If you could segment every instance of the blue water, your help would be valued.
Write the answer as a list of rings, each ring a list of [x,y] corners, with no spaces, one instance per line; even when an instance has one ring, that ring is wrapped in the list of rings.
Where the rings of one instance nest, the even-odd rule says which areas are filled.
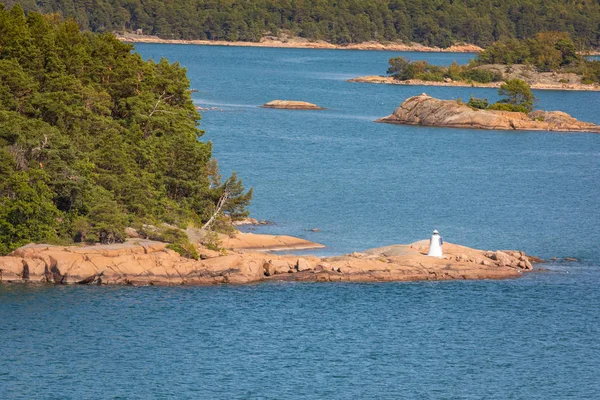
[[[578,257],[580,262],[552,262],[542,265],[549,270],[508,281],[359,284],[264,284],[241,287],[149,288],[0,286],[0,398],[44,398],[355,399],[595,399],[600,398],[600,226],[600,134],[483,131],[374,124],[373,120],[389,114],[407,97],[424,92],[440,98],[496,97],[496,90],[375,85],[344,82],[353,76],[384,73],[388,58],[401,53],[160,45],[137,45],[144,58],[166,57],[187,66],[197,106],[218,108],[204,113],[201,125],[225,174],[235,169],[255,194],[251,210],[254,217],[275,222],[258,232],[291,234],[326,244],[321,254],[334,254],[423,239],[436,227],[448,241],[486,249],[517,248],[542,257]],[[536,91],[539,109],[561,109],[580,119],[600,123],[599,93]],[[324,111],[288,111],[257,108],[271,99],[302,99],[328,108]],[[470,54],[407,54],[439,64],[468,61]]]
[[[272,221],[276,225],[260,230],[268,233],[291,234],[322,243],[328,247],[322,253],[337,254],[397,243],[408,243],[425,238],[437,227],[447,241],[488,249],[516,248],[544,257],[574,257],[600,261],[600,185],[600,135],[535,132],[485,131],[403,126],[373,123],[375,119],[388,115],[407,97],[425,92],[436,97],[468,99],[469,95],[497,100],[497,91],[492,89],[377,85],[345,82],[349,77],[385,73],[388,58],[401,54],[390,52],[245,48],[159,45],[137,45],[143,56],[158,59],[163,56],[180,62],[188,68],[196,103],[203,107],[216,107],[224,111],[204,111],[201,125],[214,145],[214,153],[225,173],[235,169],[248,187],[254,187],[255,195],[251,209],[255,218]],[[582,120],[600,123],[600,93],[580,92],[536,91],[539,108],[563,110]],[[324,111],[271,110],[257,107],[273,99],[293,99],[309,101],[328,108]],[[411,59],[425,59],[435,64],[465,63],[472,54],[408,53]],[[322,232],[309,232],[316,227]]]

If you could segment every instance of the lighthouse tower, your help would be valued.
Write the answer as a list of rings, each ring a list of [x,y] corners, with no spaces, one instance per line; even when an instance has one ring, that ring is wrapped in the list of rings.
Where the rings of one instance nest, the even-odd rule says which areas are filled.
[[[429,256],[441,258],[443,257],[442,247],[443,243],[443,239],[442,238],[437,230],[434,230],[432,236],[430,240],[430,245],[428,255]]]

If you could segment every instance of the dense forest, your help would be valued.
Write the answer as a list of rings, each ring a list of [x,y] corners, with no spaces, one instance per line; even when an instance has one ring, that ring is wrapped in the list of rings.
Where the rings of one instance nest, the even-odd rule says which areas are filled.
[[[281,30],[288,30],[299,36],[342,44],[373,40],[384,41],[400,40],[444,47],[461,41],[486,46],[498,40],[510,38],[529,38],[542,31],[559,31],[569,33],[580,49],[584,46],[600,47],[600,2],[596,0],[333,0],[154,0],[0,0],[9,7],[18,1],[27,12],[31,10],[47,13],[59,13],[66,17],[72,17],[84,28],[95,32],[143,30],[143,33],[171,39],[208,39],[257,41],[267,32],[276,35]]]
[[[211,144],[198,140],[203,132],[196,126],[200,117],[192,103],[186,71],[176,63],[145,61],[127,44],[121,43],[111,33],[97,34],[82,31],[75,21],[31,12],[26,16],[18,4],[8,11],[0,3],[0,255],[29,242],[70,242],[77,241],[109,243],[123,241],[125,228],[134,225],[142,229],[166,223],[181,227],[191,224],[198,226],[210,220],[217,208],[232,218],[243,217],[252,192],[245,192],[235,174],[222,182],[216,164],[211,157]],[[171,241],[181,240],[176,229],[170,228]]]

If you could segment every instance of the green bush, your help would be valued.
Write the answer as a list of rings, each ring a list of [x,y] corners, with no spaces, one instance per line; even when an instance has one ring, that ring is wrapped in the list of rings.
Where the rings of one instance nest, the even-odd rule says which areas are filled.
[[[419,79],[424,81],[443,82],[444,78],[443,74],[431,72],[424,72],[426,73],[422,73],[415,76],[416,79]]]
[[[455,81],[460,81],[486,83],[500,81],[504,78],[500,72],[481,69],[468,65],[458,65],[455,61],[447,67],[432,65],[426,61],[422,60],[412,62],[408,59],[401,57],[396,57],[389,60],[389,66],[387,73],[397,80],[419,79],[425,81],[442,82],[446,77]]]
[[[526,112],[531,112],[536,99],[531,90],[530,85],[520,79],[511,79],[513,80],[508,80],[502,85],[498,91],[500,95],[504,97],[498,103],[503,104],[501,103],[509,104],[515,107],[521,108]]]
[[[502,80],[502,74],[498,72],[493,72],[488,70],[475,68],[474,69],[470,69],[463,71],[460,75],[463,80],[476,82],[483,83],[497,82]]]
[[[194,259],[198,259],[198,255],[194,246],[190,241],[185,231],[178,228],[163,225],[158,227],[150,225],[143,225],[137,228],[137,231],[140,236],[146,239],[154,240],[168,243],[167,248],[174,250],[184,257]]]
[[[466,104],[469,106],[476,109],[487,109],[489,105],[487,97],[486,99],[476,98],[470,97],[469,102]]]
[[[142,238],[158,241],[169,243],[184,242],[188,240],[187,234],[180,229],[174,227],[164,226],[157,227],[149,225],[145,225],[138,229],[138,233]]]
[[[191,259],[198,260],[199,256],[193,244],[189,243],[172,243],[166,246],[167,248],[175,251],[185,258],[189,258]]]
[[[518,105],[506,103],[494,103],[487,108],[490,110],[497,110],[502,111],[519,112],[526,113],[528,112],[526,108],[521,105]]]
[[[218,251],[222,251],[220,238],[219,237],[217,233],[218,232],[211,231],[207,231],[209,232],[206,232],[204,237],[202,241],[202,244],[206,246],[209,250]]]

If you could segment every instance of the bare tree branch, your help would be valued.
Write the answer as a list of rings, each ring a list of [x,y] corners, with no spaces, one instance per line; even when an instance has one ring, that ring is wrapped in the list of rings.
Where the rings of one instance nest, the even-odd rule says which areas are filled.
[[[208,221],[202,226],[200,230],[204,230],[208,229],[220,212],[225,205],[229,198],[229,193],[226,189],[219,199],[216,210],[215,211]]]
[[[153,108],[153,109],[148,116],[148,118],[151,118],[156,112],[165,111],[163,110],[157,110],[157,109],[161,102],[164,102],[174,97],[175,97],[175,95],[165,96],[165,92],[163,92],[159,97],[158,101],[156,103]]]
[[[150,120],[155,113],[160,112],[171,114],[175,114],[173,112],[165,110],[160,110],[158,109],[159,105],[163,102],[165,102],[174,97],[176,96],[174,95],[165,96],[165,92],[163,90],[163,92],[159,97],[151,112],[148,115],[148,119],[144,127],[144,138],[148,138],[148,129]]]

